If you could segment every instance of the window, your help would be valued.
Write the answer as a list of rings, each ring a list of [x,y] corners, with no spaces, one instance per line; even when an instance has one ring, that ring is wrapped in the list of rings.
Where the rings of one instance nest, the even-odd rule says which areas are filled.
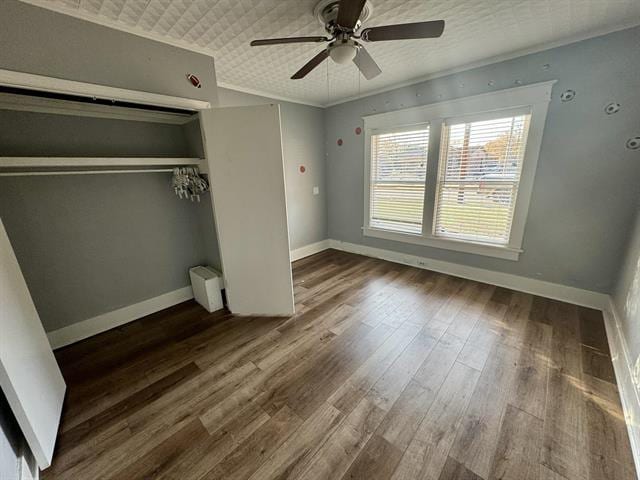
[[[365,129],[365,216],[364,235],[391,240],[515,260],[519,258],[528,208],[553,81],[364,117]]]
[[[423,210],[425,191],[425,184],[429,136],[429,126],[419,128],[415,128],[371,135],[371,166],[370,225],[380,228],[409,233],[418,233],[422,231]]]
[[[434,236],[507,245],[509,240],[525,149],[530,115],[521,115],[474,121],[456,121],[443,125],[442,132],[440,166],[434,224]]]

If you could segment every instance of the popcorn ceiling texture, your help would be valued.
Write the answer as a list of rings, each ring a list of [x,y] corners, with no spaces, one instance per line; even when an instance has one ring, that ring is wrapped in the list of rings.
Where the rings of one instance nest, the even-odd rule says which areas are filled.
[[[366,47],[383,70],[383,74],[371,81],[359,79],[355,66],[326,62],[303,80],[293,81],[289,77],[323,47],[316,44],[305,44],[262,47],[249,47],[251,39],[325,34],[324,30],[311,13],[317,0],[25,0],[30,3],[153,37],[210,53],[215,57],[218,80],[226,85],[315,104],[328,104],[363,93],[369,92],[482,60],[551,44],[594,36],[640,23],[640,3],[636,0],[599,1],[587,0],[532,0],[528,2],[505,0],[373,0],[373,12],[365,26],[443,19],[447,22],[445,32],[440,39],[371,43]]]

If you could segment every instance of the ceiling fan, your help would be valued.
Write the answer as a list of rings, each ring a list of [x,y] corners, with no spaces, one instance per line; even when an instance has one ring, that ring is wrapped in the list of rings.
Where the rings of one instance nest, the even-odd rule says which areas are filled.
[[[442,36],[445,24],[444,20],[390,25],[367,28],[359,31],[362,24],[370,14],[372,10],[366,0],[323,0],[314,8],[314,12],[331,37],[323,36],[293,37],[256,40],[252,41],[250,46],[258,46],[297,43],[319,43],[328,42],[327,46],[293,75],[291,79],[302,79],[328,57],[338,64],[345,64],[352,60],[367,80],[371,80],[382,72],[380,68],[359,41],[372,42],[395,40],[434,38]]]

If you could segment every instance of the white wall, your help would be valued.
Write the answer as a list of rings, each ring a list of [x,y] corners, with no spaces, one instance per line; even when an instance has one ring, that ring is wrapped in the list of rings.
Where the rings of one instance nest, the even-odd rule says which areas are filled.
[[[282,136],[290,241],[292,250],[327,239],[327,216],[326,171],[324,133],[324,109],[295,103],[286,102],[227,89],[221,88],[218,91],[219,105],[223,107],[257,105],[272,103],[279,104],[281,111]],[[306,170],[303,174],[298,170],[302,164]],[[313,187],[318,187],[318,194],[314,196]]]

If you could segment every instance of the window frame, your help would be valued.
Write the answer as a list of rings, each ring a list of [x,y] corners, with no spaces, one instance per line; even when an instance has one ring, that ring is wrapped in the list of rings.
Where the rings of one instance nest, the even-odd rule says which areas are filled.
[[[553,86],[557,80],[539,83],[393,111],[363,117],[364,125],[364,224],[362,228],[364,236],[511,260],[518,260],[522,251],[522,244],[546,118]],[[527,108],[531,115],[526,147],[508,244],[502,245],[440,237],[433,234],[441,149],[442,131],[444,123],[467,118],[481,118],[513,112]],[[370,226],[371,136],[383,132],[405,129],[424,124],[429,124],[429,140],[422,228],[422,234],[402,233]]]

